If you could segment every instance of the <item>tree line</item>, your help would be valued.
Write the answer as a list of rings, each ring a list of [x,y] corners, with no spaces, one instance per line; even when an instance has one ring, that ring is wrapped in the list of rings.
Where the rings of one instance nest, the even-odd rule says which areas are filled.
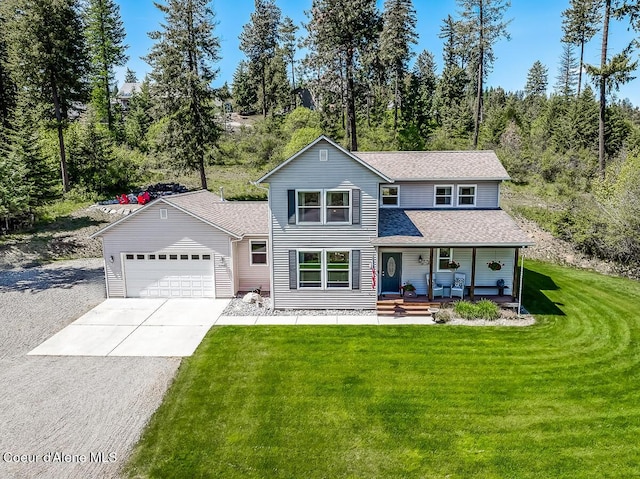
[[[155,43],[145,59],[152,69],[123,112],[115,98],[114,70],[127,64],[125,29],[115,0],[3,0],[0,4],[0,170],[5,181],[0,187],[0,216],[9,219],[72,190],[105,197],[147,179],[154,168],[196,172],[201,186],[207,188],[207,168],[215,164],[240,163],[259,168],[278,163],[323,132],[352,149],[398,149],[402,150],[495,148],[516,182],[552,184],[566,201],[561,211],[545,217],[557,231],[593,253],[624,260],[633,241],[621,246],[597,237],[605,230],[615,237],[616,226],[636,224],[624,216],[636,206],[619,208],[640,185],[633,166],[638,156],[640,114],[637,107],[614,97],[618,87],[634,78],[637,39],[620,52],[609,52],[609,25],[616,21],[638,32],[640,17],[638,3],[626,0],[569,0],[561,18],[563,47],[550,93],[549,67],[534,61],[521,92],[486,87],[486,78],[495,65],[494,45],[510,38],[509,0],[457,0],[457,12],[443,18],[437,35],[443,40],[443,52],[413,51],[418,39],[416,11],[411,0],[385,0],[381,10],[375,0],[314,0],[302,26],[283,16],[275,0],[255,0],[253,13],[239,35],[240,47],[246,58],[237,65],[231,87],[213,88],[220,52],[214,12],[208,0],[169,0],[156,4],[165,17],[159,29],[148,33]],[[233,133],[223,130],[229,107],[245,115],[258,114],[264,119]],[[585,52],[599,32],[600,64],[586,64]],[[313,98],[313,111],[300,107],[302,92]],[[139,81],[134,72],[128,70],[126,82]],[[437,72],[435,54],[442,55],[442,69]]]

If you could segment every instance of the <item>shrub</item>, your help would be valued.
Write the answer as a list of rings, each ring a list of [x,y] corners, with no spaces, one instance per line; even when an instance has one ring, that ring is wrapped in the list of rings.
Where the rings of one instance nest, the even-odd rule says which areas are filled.
[[[455,313],[461,317],[468,320],[477,319],[494,320],[499,318],[500,314],[499,308],[496,304],[489,300],[484,299],[475,304],[464,300],[456,302],[454,309]]]

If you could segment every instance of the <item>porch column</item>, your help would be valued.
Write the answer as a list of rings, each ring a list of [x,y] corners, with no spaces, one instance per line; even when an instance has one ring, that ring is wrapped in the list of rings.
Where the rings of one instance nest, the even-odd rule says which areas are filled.
[[[472,249],[472,266],[471,273],[470,294],[470,298],[472,302],[474,299],[475,277],[476,271],[476,254],[477,250],[475,246]]]
[[[518,267],[519,255],[519,249],[520,248],[516,247],[514,257],[514,271],[513,275],[512,294],[513,299],[516,300],[518,297],[517,285],[519,285],[519,271]]]
[[[429,301],[433,301],[433,286],[432,282],[433,278],[433,270],[434,252],[433,248],[430,248],[429,267],[429,277],[427,295]]]

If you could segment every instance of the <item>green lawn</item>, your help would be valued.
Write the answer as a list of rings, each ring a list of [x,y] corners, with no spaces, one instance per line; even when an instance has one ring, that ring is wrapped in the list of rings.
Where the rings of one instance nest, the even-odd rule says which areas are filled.
[[[126,471],[133,477],[178,478],[565,478],[627,478],[640,476],[640,283],[541,263],[527,262],[524,304],[537,316],[538,325],[526,328],[434,326],[430,327],[214,327],[193,357],[184,361],[175,381],[134,452]]]

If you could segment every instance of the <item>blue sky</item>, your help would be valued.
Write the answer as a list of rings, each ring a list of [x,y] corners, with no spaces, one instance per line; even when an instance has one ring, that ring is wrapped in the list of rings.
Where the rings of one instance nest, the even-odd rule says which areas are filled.
[[[500,86],[510,91],[523,90],[528,70],[535,61],[539,60],[548,68],[550,88],[555,82],[561,50],[561,12],[568,7],[569,0],[513,0],[505,18],[512,20],[508,28],[511,38],[510,42],[502,38],[495,47],[496,61],[488,79],[488,86]],[[233,74],[238,63],[244,56],[240,50],[238,37],[254,8],[254,0],[214,0],[212,4],[218,23],[215,34],[221,38],[221,60],[218,65],[220,73],[215,83],[218,87],[226,81],[231,85]],[[147,54],[152,44],[146,33],[158,29],[163,18],[161,13],[154,5],[152,0],[115,0],[121,6],[121,14],[127,34],[128,54],[130,58],[127,66],[136,72],[141,79],[150,68],[140,57]],[[433,53],[440,67],[442,52],[442,40],[437,37],[443,20],[449,13],[457,17],[458,8],[455,0],[414,0],[418,21],[417,28],[420,43],[413,48],[417,52],[427,49]],[[304,11],[310,8],[312,0],[276,0],[284,15],[290,16],[300,28],[299,34],[305,32],[300,23],[308,21]],[[610,55],[619,51],[626,46],[633,37],[633,33],[627,31],[627,25],[620,22],[613,22],[610,32]],[[622,87],[618,98],[629,98],[636,107],[640,105],[639,78]],[[586,63],[599,64],[601,35],[597,35],[586,47],[585,58]],[[123,82],[125,67],[117,71],[116,79],[119,83]],[[640,70],[635,73],[640,77]]]

